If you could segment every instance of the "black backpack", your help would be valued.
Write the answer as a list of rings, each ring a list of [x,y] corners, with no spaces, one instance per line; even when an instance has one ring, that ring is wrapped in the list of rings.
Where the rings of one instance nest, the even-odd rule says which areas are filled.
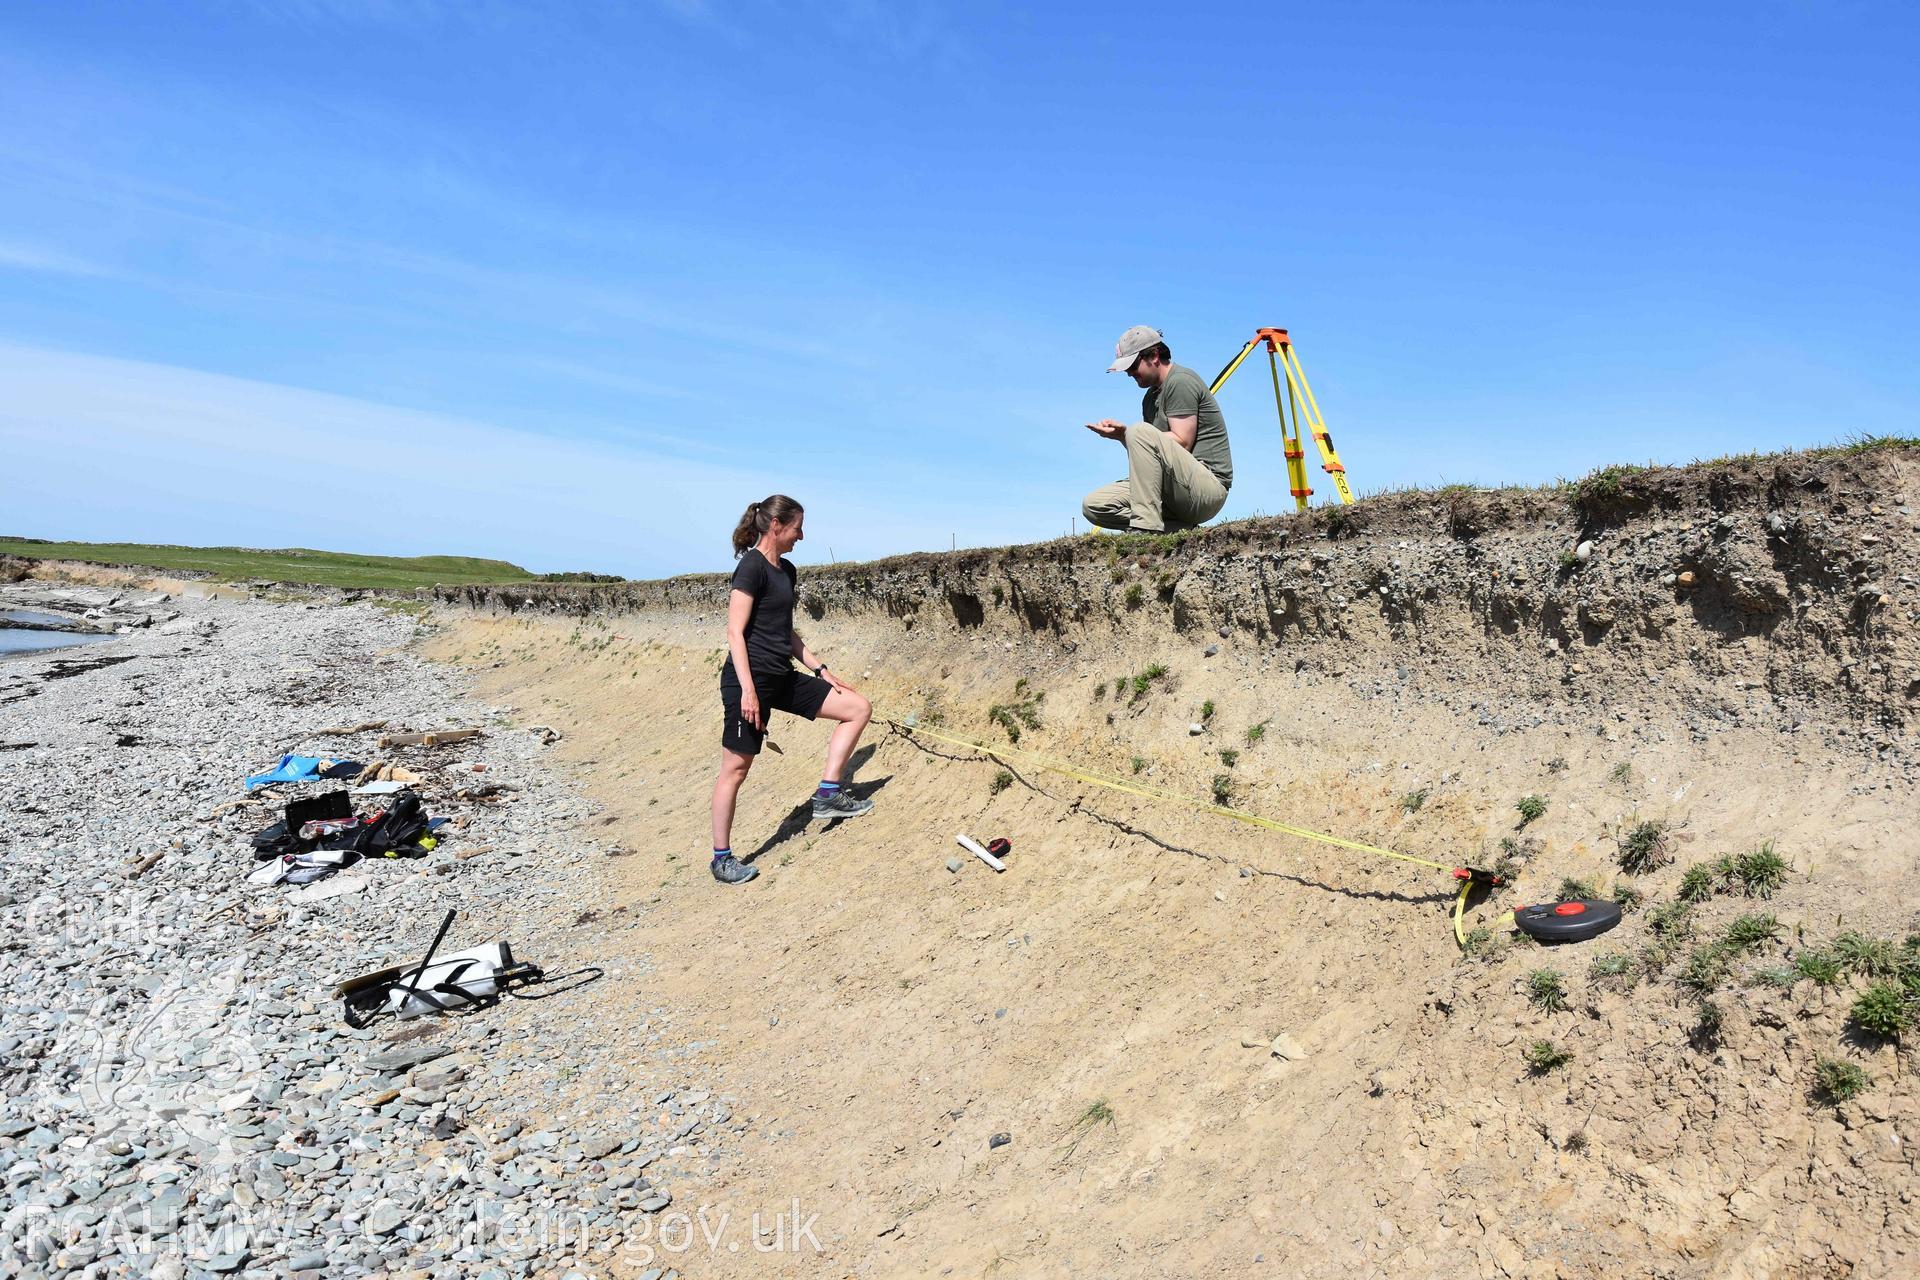
[[[410,790],[403,790],[395,795],[390,808],[354,829],[322,842],[321,848],[354,851],[366,856],[383,856],[398,851],[407,851],[429,831],[428,816],[418,795]]]

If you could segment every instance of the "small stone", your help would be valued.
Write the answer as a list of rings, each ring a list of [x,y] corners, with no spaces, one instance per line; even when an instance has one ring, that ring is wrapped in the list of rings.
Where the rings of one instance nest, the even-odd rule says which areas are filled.
[[[389,1235],[400,1227],[405,1222],[405,1213],[400,1206],[389,1200],[383,1200],[374,1207],[365,1220],[364,1227],[369,1234],[376,1236]]]
[[[1217,655],[1219,651],[1219,645],[1208,645],[1203,651],[1203,657],[1210,658]]]
[[[1272,1056],[1287,1061],[1298,1061],[1306,1056],[1305,1050],[1288,1033],[1281,1033],[1272,1040],[1271,1045]]]
[[[1574,556],[1577,561],[1584,563],[1590,560],[1593,553],[1593,544],[1591,540],[1584,540],[1577,545],[1574,551]]]
[[[1680,572],[1676,576],[1676,584],[1683,589],[1690,588],[1697,584],[1698,578],[1694,571],[1689,570]]]
[[[1188,730],[1190,736],[1197,736],[1205,733],[1206,731],[1203,724],[1196,722],[1190,724]]]
[[[947,870],[952,873],[957,873],[961,871],[964,865],[963,860],[958,857],[951,857],[946,860],[945,866]]]
[[[580,1159],[584,1162],[602,1161],[618,1150],[625,1140],[620,1137],[588,1137],[579,1144]]]
[[[990,1151],[1011,1144],[1011,1135],[1007,1132],[994,1133],[990,1138],[988,1143]]]
[[[413,1045],[374,1055],[365,1060],[366,1069],[384,1074],[396,1074],[414,1067],[443,1057],[453,1051],[449,1047],[434,1045]]]
[[[671,1203],[671,1196],[667,1193],[657,1191],[640,1201],[637,1207],[642,1212],[653,1213],[665,1208]]]

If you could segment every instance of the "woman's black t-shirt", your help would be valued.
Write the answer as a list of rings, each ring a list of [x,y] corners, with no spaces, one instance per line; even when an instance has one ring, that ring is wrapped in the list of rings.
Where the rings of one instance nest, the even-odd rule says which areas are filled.
[[[756,674],[780,673],[792,670],[792,625],[795,596],[796,570],[784,557],[775,569],[757,547],[751,547],[742,556],[731,580],[732,589],[746,592],[754,601],[744,631],[750,671]],[[732,670],[730,660],[725,669]]]

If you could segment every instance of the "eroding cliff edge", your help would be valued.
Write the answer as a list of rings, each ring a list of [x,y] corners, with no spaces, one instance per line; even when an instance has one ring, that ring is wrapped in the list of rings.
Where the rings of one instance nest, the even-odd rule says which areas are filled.
[[[1890,448],[1785,455],[1676,468],[1607,470],[1576,484],[1536,490],[1437,489],[1380,496],[1299,516],[1243,521],[1178,537],[1102,536],[804,569],[801,604],[814,622],[893,620],[904,632],[1045,638],[1067,649],[1163,631],[1279,647],[1294,666],[1355,681],[1388,680],[1464,706],[1504,702],[1499,714],[1583,715],[1633,706],[1706,733],[1719,724],[1823,732],[1837,744],[1906,763],[1920,700],[1918,450]],[[487,612],[585,616],[647,615],[662,622],[709,622],[724,603],[723,573],[608,585],[452,586],[427,593],[438,602]]]

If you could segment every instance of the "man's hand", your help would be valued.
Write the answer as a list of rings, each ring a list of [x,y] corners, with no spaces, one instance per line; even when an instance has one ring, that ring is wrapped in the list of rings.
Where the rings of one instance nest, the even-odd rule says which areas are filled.
[[[1127,424],[1109,419],[1094,423],[1086,423],[1087,429],[1104,438],[1124,443]]]

